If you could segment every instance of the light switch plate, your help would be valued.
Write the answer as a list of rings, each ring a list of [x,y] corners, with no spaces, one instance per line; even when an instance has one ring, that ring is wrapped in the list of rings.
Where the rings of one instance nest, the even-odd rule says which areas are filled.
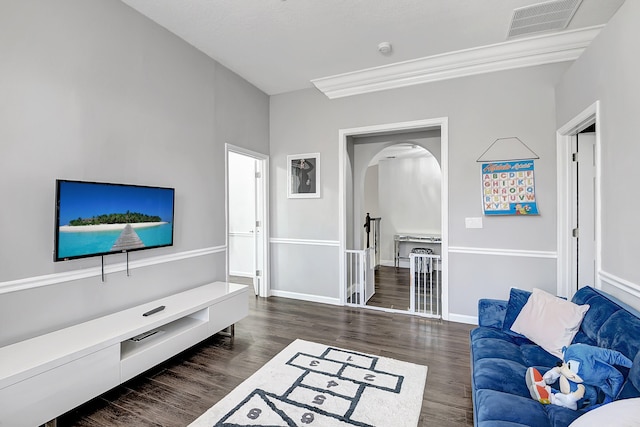
[[[482,219],[481,217],[468,217],[466,218],[465,219],[465,227],[468,228],[483,228]]]

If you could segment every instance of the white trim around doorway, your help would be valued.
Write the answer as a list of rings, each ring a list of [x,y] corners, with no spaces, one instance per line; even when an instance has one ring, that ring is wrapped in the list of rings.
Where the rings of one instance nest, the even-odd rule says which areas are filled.
[[[226,263],[227,281],[230,274],[229,267],[229,184],[228,180],[229,174],[229,152],[232,152],[253,158],[262,163],[262,190],[264,195],[264,199],[262,208],[263,216],[258,220],[262,222],[263,236],[262,242],[263,266],[261,284],[257,294],[261,297],[268,297],[270,294],[270,250],[269,205],[269,157],[270,156],[227,143],[225,145],[225,224],[226,230],[225,234],[226,258]]]
[[[600,102],[596,101],[559,129],[556,134],[557,146],[557,204],[558,210],[557,221],[557,292],[559,296],[571,297],[573,293],[572,288],[573,281],[571,244],[573,239],[571,235],[572,225],[572,210],[570,196],[573,191],[571,187],[571,159],[572,151],[571,142],[577,133],[594,123],[596,127],[595,136],[595,195],[594,199],[595,209],[595,280],[594,287],[601,288],[601,167]]]
[[[442,187],[441,193],[442,207],[441,217],[442,237],[442,263],[443,267],[442,276],[442,320],[449,320],[448,289],[448,117],[375,125],[339,130],[339,228],[340,256],[339,263],[340,285],[340,304],[345,305],[346,268],[345,255],[346,248],[347,194],[346,190],[347,178],[347,142],[349,137],[412,130],[419,130],[439,127],[441,132],[441,153]]]

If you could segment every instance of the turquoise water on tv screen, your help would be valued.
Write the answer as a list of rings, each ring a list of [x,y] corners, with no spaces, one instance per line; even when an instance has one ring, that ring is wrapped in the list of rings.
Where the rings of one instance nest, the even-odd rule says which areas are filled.
[[[121,229],[108,231],[59,232],[58,247],[58,258],[67,258],[98,253],[105,253],[110,252],[114,244],[121,233]],[[172,240],[172,223],[167,223],[161,225],[136,229],[135,231],[146,247],[162,246],[171,244]]]

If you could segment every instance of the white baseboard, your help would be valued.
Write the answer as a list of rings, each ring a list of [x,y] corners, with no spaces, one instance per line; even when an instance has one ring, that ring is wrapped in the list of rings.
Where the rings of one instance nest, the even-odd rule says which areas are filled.
[[[474,325],[478,325],[478,317],[476,316],[470,316],[466,315],[449,313],[449,316],[448,321],[469,324]]]
[[[334,298],[315,295],[292,292],[272,289],[270,292],[270,295],[280,297],[301,300],[312,302],[328,304],[333,305],[341,305],[339,298]]]
[[[395,263],[394,260],[381,260],[379,265],[390,267],[395,267]],[[410,264],[408,260],[400,260],[399,263],[399,267],[402,268],[410,268]]]
[[[231,276],[235,276],[249,278],[253,278],[254,276],[249,272],[230,271],[229,274]]]

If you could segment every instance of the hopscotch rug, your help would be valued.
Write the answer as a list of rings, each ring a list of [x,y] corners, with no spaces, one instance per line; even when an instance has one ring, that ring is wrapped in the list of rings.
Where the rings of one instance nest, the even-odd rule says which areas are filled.
[[[192,423],[189,427],[238,427],[243,426],[294,427],[352,427],[414,427],[418,425],[428,367],[301,340],[296,340],[268,362],[254,374]]]

